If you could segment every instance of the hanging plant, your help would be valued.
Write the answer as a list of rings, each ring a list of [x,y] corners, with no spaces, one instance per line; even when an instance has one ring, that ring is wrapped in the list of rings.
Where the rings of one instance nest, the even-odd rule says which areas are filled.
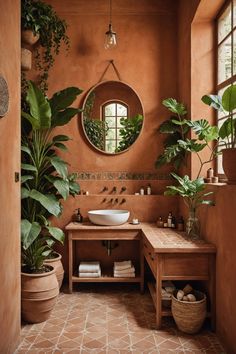
[[[60,48],[63,41],[68,51],[69,47],[69,39],[66,33],[67,25],[65,20],[60,19],[54,10],[51,5],[47,4],[42,1],[28,0],[21,0],[21,26],[22,30],[32,30],[35,36],[37,33],[39,36],[38,44],[34,51],[35,66],[39,73],[39,80],[38,85],[45,93],[49,87],[47,82],[50,68],[53,66],[55,60],[55,56],[59,54]]]

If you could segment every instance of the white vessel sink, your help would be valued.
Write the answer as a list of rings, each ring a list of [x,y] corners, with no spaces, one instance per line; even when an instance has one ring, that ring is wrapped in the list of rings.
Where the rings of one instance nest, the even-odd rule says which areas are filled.
[[[106,209],[108,210],[94,210],[88,211],[88,215],[89,219],[93,224],[100,225],[111,226],[120,225],[126,222],[130,216],[130,212],[126,210],[110,210]]]

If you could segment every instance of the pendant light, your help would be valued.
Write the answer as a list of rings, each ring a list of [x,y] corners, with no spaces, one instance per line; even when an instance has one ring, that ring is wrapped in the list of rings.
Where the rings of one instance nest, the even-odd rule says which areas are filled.
[[[107,32],[105,34],[105,44],[104,42],[105,49],[107,49],[115,47],[117,43],[116,40],[116,32],[113,31],[112,26],[112,0],[110,0],[110,17],[109,28]]]

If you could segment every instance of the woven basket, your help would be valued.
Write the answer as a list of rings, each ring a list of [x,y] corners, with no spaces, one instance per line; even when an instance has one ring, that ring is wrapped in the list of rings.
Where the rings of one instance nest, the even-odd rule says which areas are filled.
[[[173,316],[177,326],[181,331],[189,334],[193,334],[198,332],[201,328],[206,317],[206,295],[201,292],[197,291],[193,292],[197,300],[196,302],[181,301],[176,298],[177,290],[172,296],[172,303],[171,307]]]

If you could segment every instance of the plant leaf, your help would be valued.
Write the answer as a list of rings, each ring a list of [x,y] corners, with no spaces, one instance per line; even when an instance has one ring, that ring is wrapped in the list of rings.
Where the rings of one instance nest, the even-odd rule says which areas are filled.
[[[66,178],[68,174],[67,166],[66,162],[65,162],[58,156],[54,156],[50,158],[50,161],[52,165],[53,165],[59,175],[60,175],[64,178]]]
[[[55,93],[49,101],[52,109],[53,113],[63,110],[69,106],[74,102],[78,95],[79,95],[84,91],[76,87],[69,87],[65,89]]]
[[[28,196],[37,201],[50,213],[55,216],[59,216],[61,212],[61,209],[60,204],[55,197],[51,195],[47,195],[43,194],[38,191],[34,189],[32,189],[29,194],[30,195]]]
[[[75,108],[67,108],[63,111],[62,111],[55,113],[52,117],[52,127],[58,126],[62,126],[65,125],[70,122],[70,121],[75,115],[79,113],[79,109]]]
[[[51,236],[52,234],[53,238],[63,244],[64,242],[64,237],[65,239],[64,233],[60,228],[54,227],[48,226],[50,227],[46,227],[48,230]]]
[[[28,249],[38,236],[39,235],[41,230],[41,226],[36,222],[30,223],[27,219],[23,219],[22,221],[21,219],[21,240],[23,248],[26,250]]]
[[[183,103],[178,103],[176,99],[170,98],[168,98],[164,100],[163,99],[162,103],[164,106],[168,108],[171,112],[181,116],[186,114],[187,112],[185,107]]]
[[[230,85],[224,92],[222,98],[222,105],[225,111],[230,112],[232,112],[235,108],[236,110],[236,85]]]

